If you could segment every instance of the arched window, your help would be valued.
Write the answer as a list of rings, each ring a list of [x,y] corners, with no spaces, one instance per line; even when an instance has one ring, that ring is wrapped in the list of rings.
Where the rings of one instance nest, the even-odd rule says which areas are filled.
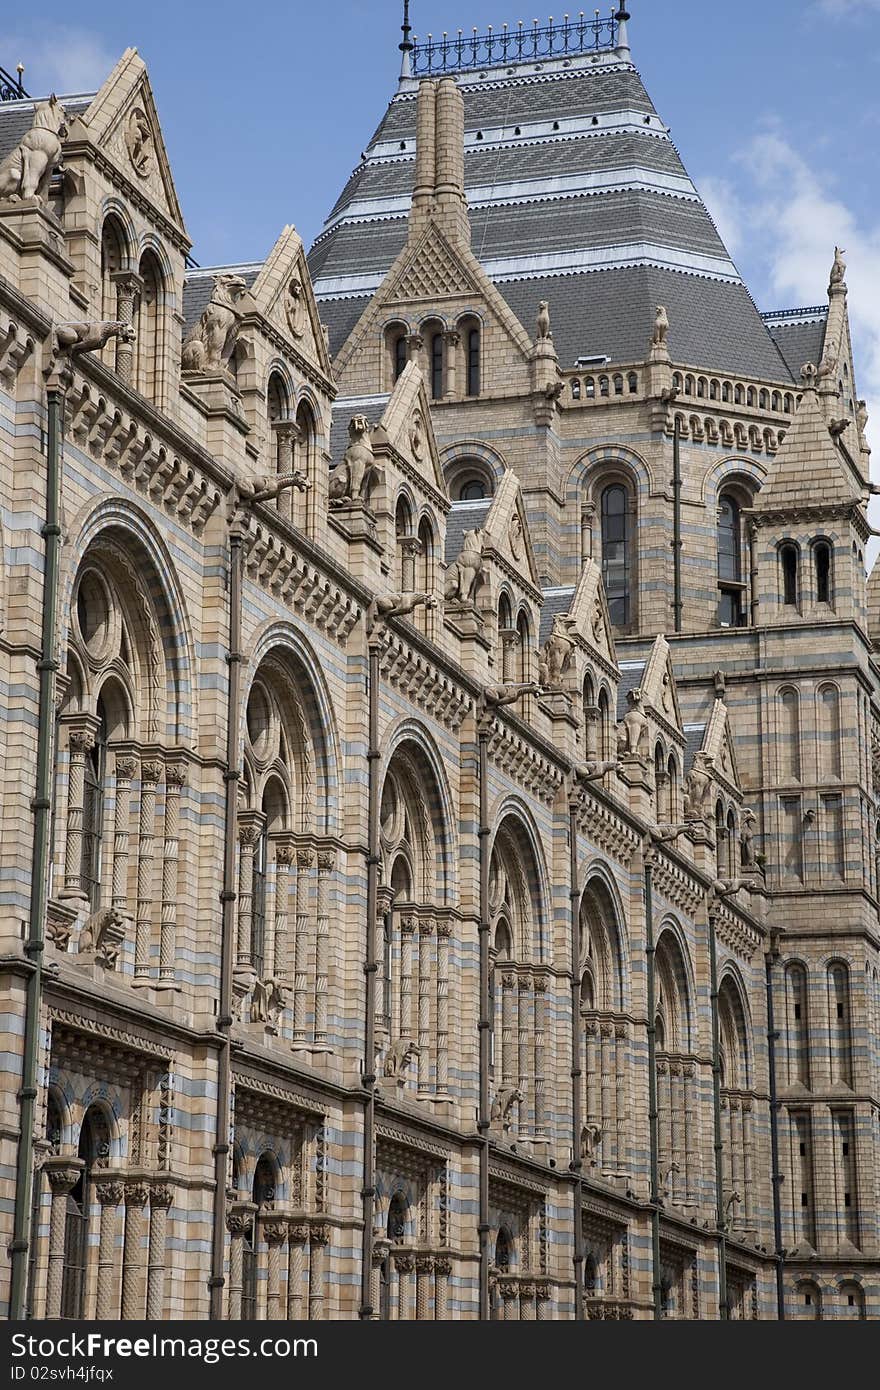
[[[395,383],[399,379],[405,369],[408,360],[407,341],[407,337],[404,332],[400,332],[395,336],[393,344],[393,370]]]
[[[612,731],[612,725],[608,692],[603,688],[600,692],[598,701],[599,715],[599,728],[600,760],[605,761],[609,760],[611,755]]]
[[[413,527],[412,512],[406,497],[399,496],[395,513],[395,532],[397,555],[397,567],[398,581],[402,589],[407,592],[414,590],[414,559],[410,543],[413,538]]]
[[[82,823],[82,845],[80,881],[93,913],[100,906],[102,866],[102,842],[104,814],[107,743],[107,718],[103,700],[99,698],[97,705],[98,726],[95,734],[94,743],[85,760]]]
[[[827,979],[830,1063],[832,1085],[837,1083],[852,1086],[852,1068],[849,991],[849,972],[843,963],[835,963],[828,967]]]
[[[822,1320],[822,1302],[821,1293],[817,1285],[810,1281],[802,1281],[797,1286],[795,1292],[795,1317],[800,1320]]]
[[[518,635],[518,647],[520,667],[517,679],[523,683],[531,680],[532,655],[531,646],[531,629],[528,616],[524,610],[519,613],[516,624]]]
[[[277,475],[293,471],[293,426],[289,422],[289,396],[286,384],[280,373],[276,371],[271,373],[267,385],[266,404],[269,427],[269,443],[270,455]],[[274,503],[281,514],[285,514],[290,504],[290,494],[281,493]]]
[[[509,1232],[504,1228],[500,1228],[496,1240],[494,1256],[494,1263],[497,1269],[503,1272],[509,1272],[513,1264],[513,1244]]]
[[[601,375],[599,378],[599,388],[601,397],[608,397],[610,393],[609,382],[609,378],[605,375]]]
[[[667,766],[667,819],[672,825],[679,821],[679,784],[678,763],[674,755],[670,755]]]
[[[579,378],[574,378],[571,382],[571,395],[573,400],[581,400],[581,383]]]
[[[119,280],[121,271],[131,268],[128,262],[127,239],[121,224],[111,213],[104,221],[101,232],[101,318],[105,321],[116,321],[119,316]],[[100,356],[105,365],[113,371],[116,362],[117,340],[111,337],[101,351]]]
[[[844,1282],[839,1285],[840,1307],[840,1317],[844,1319],[855,1319],[860,1320],[865,1318],[864,1294],[860,1285],[854,1282]]]
[[[616,628],[627,629],[631,621],[630,583],[631,523],[628,490],[620,484],[613,484],[603,490],[601,497],[602,574],[612,622]]]
[[[582,1112],[585,1129],[582,1140],[583,1156],[591,1167],[606,1175],[630,1172],[631,1155],[628,1094],[630,1073],[629,1054],[629,1030],[623,1003],[624,973],[621,952],[622,933],[612,897],[602,879],[597,876],[588,881],[581,903],[579,922],[579,973],[581,981],[582,1053]]]
[[[444,334],[438,330],[431,334],[430,341],[430,378],[432,399],[439,400],[444,396],[444,367],[445,363],[444,344]]]
[[[826,541],[819,541],[813,545],[813,556],[815,579],[815,597],[817,603],[831,604],[831,547]]]
[[[85,1115],[80,1129],[78,1156],[84,1162],[77,1181],[67,1197],[64,1236],[64,1262],[62,1282],[61,1318],[79,1320],[85,1317],[86,1274],[90,1248],[89,1227],[91,1188],[95,1168],[106,1163],[110,1151],[109,1136],[105,1117],[99,1106],[91,1106]]]
[[[584,387],[586,399],[591,399],[595,398],[595,381],[592,376],[588,376],[585,380]]]
[[[624,394],[624,382],[622,374],[616,373],[613,378],[614,394],[619,396]]]
[[[484,480],[477,478],[472,478],[463,482],[460,487],[458,500],[465,501],[472,501],[483,500],[486,496],[486,486]]]
[[[719,498],[717,517],[717,557],[719,600],[719,623],[721,627],[739,627],[744,621],[743,603],[741,513],[739,501],[730,493],[725,491]]]
[[[800,780],[801,772],[799,693],[794,688],[788,687],[779,692],[780,711],[779,730],[780,736],[778,750],[780,776],[785,780]]]
[[[797,606],[799,602],[799,554],[798,547],[789,541],[780,546],[779,554],[782,582],[782,603],[787,606]]]
[[[809,1088],[810,1082],[809,1027],[807,979],[805,968],[799,962],[791,962],[784,969],[785,990],[787,1078],[789,1085],[799,1084]]]
[[[638,384],[638,376],[636,372],[630,372],[628,375],[628,388],[630,394],[637,394],[639,389]]]
[[[406,1239],[408,1218],[408,1207],[406,1199],[403,1193],[396,1193],[389,1204],[386,1226],[386,1236],[390,1243],[396,1245],[402,1245]]]
[[[468,397],[475,397],[480,394],[481,384],[481,347],[480,330],[476,327],[472,327],[467,330],[466,345],[467,358],[466,371],[466,389]]]
[[[142,256],[139,268],[141,287],[135,305],[135,360],[134,385],[146,397],[156,403],[160,400],[162,373],[164,310],[163,277],[158,258],[149,250]]]
[[[416,588],[421,592],[433,592],[435,580],[434,566],[435,554],[434,535],[432,527],[428,519],[424,516],[419,524],[418,533],[419,550],[417,560]],[[425,612],[417,610],[417,615],[420,620],[425,617]],[[427,616],[430,620],[431,614],[429,610]]]

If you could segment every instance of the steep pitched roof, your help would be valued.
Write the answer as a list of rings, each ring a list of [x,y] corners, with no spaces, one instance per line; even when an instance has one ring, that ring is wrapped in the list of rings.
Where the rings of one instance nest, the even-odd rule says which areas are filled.
[[[795,508],[854,504],[863,500],[860,483],[832,437],[815,387],[807,382],[792,424],[774,460],[768,476],[756,498],[754,509],[757,513]]]
[[[789,368],[755,306],[634,67],[616,51],[573,57],[567,65],[515,63],[493,71],[456,73],[465,108],[465,182],[474,252],[521,322],[531,326],[539,300],[548,299],[561,366],[573,366],[578,355],[605,353],[616,362],[643,360],[656,304],[666,303],[674,326],[673,351],[677,361],[782,381],[791,379]],[[336,353],[404,245],[413,183],[416,141],[416,83],[403,82],[308,256],[316,292]]]

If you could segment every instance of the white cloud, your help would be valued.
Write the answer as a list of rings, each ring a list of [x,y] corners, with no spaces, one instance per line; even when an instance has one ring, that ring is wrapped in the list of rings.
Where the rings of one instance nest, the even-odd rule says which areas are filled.
[[[700,180],[698,184],[699,190],[727,249],[734,260],[744,243],[744,224],[746,213],[737,190],[730,181],[715,175],[709,175]]]
[[[880,0],[817,0],[813,8],[826,14],[837,16],[855,14],[865,11],[880,11]]]
[[[0,51],[8,68],[12,71],[19,60],[25,65],[23,84],[32,95],[42,96],[54,91],[57,95],[94,91],[104,82],[121,54],[113,52],[100,35],[78,27],[41,24],[37,30],[0,31]]]

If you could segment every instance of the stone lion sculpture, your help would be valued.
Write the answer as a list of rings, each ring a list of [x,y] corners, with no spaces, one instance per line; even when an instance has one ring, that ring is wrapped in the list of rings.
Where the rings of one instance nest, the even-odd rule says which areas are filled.
[[[34,198],[45,202],[52,173],[60,158],[63,138],[67,135],[66,116],[64,110],[54,94],[49,99],[36,105],[32,127],[18,144],[6,157],[0,165],[0,198],[14,202]]]
[[[244,280],[233,274],[225,274],[215,277],[210,301],[184,342],[182,353],[182,368],[187,371],[205,373],[228,368],[236,344],[242,313],[239,303],[248,290]]]
[[[464,533],[461,553],[447,572],[444,595],[446,599],[462,603],[472,603],[477,588],[483,574],[483,532],[480,527]]]
[[[569,634],[570,621],[561,615],[556,615],[553,620],[552,630],[542,650],[539,666],[539,680],[543,687],[558,687],[571,665],[574,649],[574,644]]]
[[[352,502],[367,503],[373,486],[382,476],[382,470],[376,462],[370,437],[370,425],[365,416],[358,414],[350,419],[348,428],[349,442],[342,460],[333,469],[330,475],[328,496],[331,506],[339,506]]]
[[[499,1127],[505,1132],[509,1131],[512,1123],[511,1112],[515,1104],[524,1104],[525,1097],[522,1091],[514,1086],[500,1090],[496,1095],[491,1108],[490,1123]]]
[[[652,343],[653,347],[659,347],[666,346],[668,342],[669,326],[669,320],[667,311],[665,306],[658,305],[656,309],[656,313],[653,330]]]
[[[629,707],[617,729],[618,747],[618,754],[631,757],[640,756],[643,750],[642,746],[647,729],[647,717],[642,707],[642,690],[632,690],[628,694]]]
[[[410,1040],[400,1039],[393,1044],[386,1055],[383,1067],[383,1074],[386,1079],[396,1079],[402,1082],[411,1061],[419,1056],[419,1046]]]

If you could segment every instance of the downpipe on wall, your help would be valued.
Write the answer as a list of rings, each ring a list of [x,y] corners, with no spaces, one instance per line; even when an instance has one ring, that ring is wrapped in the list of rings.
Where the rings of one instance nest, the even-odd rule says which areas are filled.
[[[67,365],[53,371],[47,386],[47,459],[45,520],[40,532],[46,544],[42,607],[41,652],[37,667],[39,678],[37,747],[35,793],[32,801],[33,837],[30,908],[24,954],[31,967],[27,977],[25,1024],[19,1104],[19,1134],[17,1155],[13,1237],[9,1247],[11,1266],[10,1318],[19,1320],[27,1316],[28,1265],[32,1230],[32,1194],[34,1178],[34,1131],[38,1090],[37,1077],[42,1002],[43,960],[48,887],[50,821],[52,801],[53,740],[55,687],[58,664],[55,647],[61,533],[59,511],[64,397],[72,376]]]
[[[374,1248],[375,1178],[375,1056],[376,980],[378,968],[376,945],[379,866],[380,862],[378,765],[380,757],[379,738],[379,675],[380,643],[377,636],[368,634],[368,746],[367,750],[368,796],[367,900],[366,906],[364,1055],[362,1072],[363,1100],[363,1153],[361,1295],[360,1320],[369,1320],[375,1316],[372,1300],[372,1271]]]
[[[479,1249],[479,1320],[490,1320],[489,1273],[490,1260],[489,1179],[490,1120],[489,1080],[491,1030],[489,977],[490,973],[489,858],[490,831],[488,805],[488,751],[491,717],[487,711],[478,721],[479,824],[478,829],[479,857],[479,955],[480,989],[478,1029],[479,1033],[479,1097],[477,1126],[479,1138],[479,1212],[478,1227]]]
[[[644,852],[644,904],[645,908],[647,1019],[649,1106],[650,1198],[652,1244],[652,1282],[653,1316],[656,1321],[662,1319],[662,1298],[660,1240],[659,1127],[656,1063],[656,1028],[655,949],[653,914],[653,881],[654,851],[652,846],[646,846]]]
[[[581,1005],[578,864],[578,805],[574,783],[569,798],[569,847],[571,955],[571,1055],[572,1117],[572,1158],[570,1167],[573,1175],[573,1203],[574,1209],[573,1250],[575,1320],[583,1320],[585,1311],[583,1300],[584,1249],[582,1207],[582,1129],[581,1094],[582,1070],[580,1021]]]
[[[779,1134],[778,1129],[779,1103],[777,1093],[776,1049],[779,1035],[775,1025],[773,971],[780,958],[778,932],[771,929],[768,949],[765,955],[765,969],[770,1114],[771,1158],[772,1167],[771,1182],[773,1205],[776,1277],[777,1320],[785,1320],[785,1250],[783,1240],[781,1205],[781,1188],[783,1180],[779,1160]]]

